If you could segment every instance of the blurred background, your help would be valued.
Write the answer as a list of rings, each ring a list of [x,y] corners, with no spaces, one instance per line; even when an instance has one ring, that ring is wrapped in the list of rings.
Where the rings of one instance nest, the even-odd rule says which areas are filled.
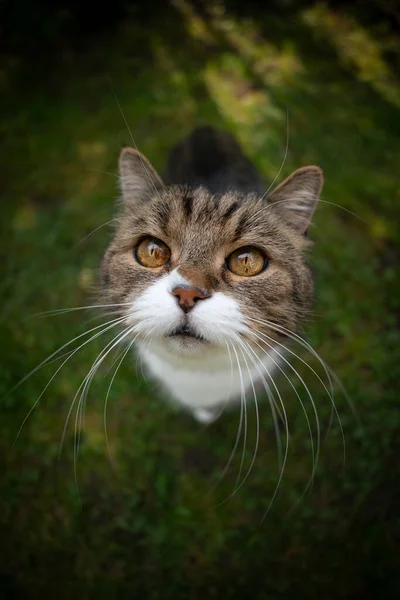
[[[149,598],[153,599],[399,598],[400,418],[398,400],[399,364],[399,287],[395,277],[398,261],[400,184],[400,8],[395,0],[314,3],[294,0],[259,2],[188,1],[38,2],[2,0],[0,33],[1,228],[0,437],[0,598]],[[324,194],[309,235],[315,242],[311,258],[316,280],[316,308],[305,328],[306,338],[337,374],[358,412],[358,420],[339,387],[334,396],[346,443],[345,467],[341,430],[335,413],[330,428],[331,402],[318,378],[297,358],[292,362],[312,393],[318,411],[323,442],[313,484],[309,485],[317,433],[315,415],[302,383],[291,370],[277,379],[288,413],[291,437],[287,465],[276,497],[279,470],[274,429],[267,401],[260,405],[261,437],[256,461],[245,483],[232,495],[240,467],[243,438],[228,470],[224,473],[238,430],[238,413],[228,413],[211,427],[200,426],[184,414],[174,412],[146,381],[134,356],[126,359],[114,379],[108,402],[107,423],[110,459],[104,431],[103,408],[116,363],[103,364],[92,384],[82,421],[71,402],[105,341],[102,337],[83,347],[57,372],[65,357],[41,368],[10,394],[9,390],[63,344],[106,320],[95,309],[35,317],[42,312],[93,304],[99,263],[110,236],[110,223],[118,194],[116,168],[120,146],[133,143],[116,98],[138,146],[162,172],[169,149],[195,126],[208,123],[232,132],[269,182],[273,180],[282,164],[289,130],[288,154],[279,179],[306,164],[320,164],[326,175]],[[255,421],[251,402],[242,476],[249,470],[255,446]],[[324,378],[317,360],[298,345],[292,349]],[[74,435],[81,425],[78,456]]]

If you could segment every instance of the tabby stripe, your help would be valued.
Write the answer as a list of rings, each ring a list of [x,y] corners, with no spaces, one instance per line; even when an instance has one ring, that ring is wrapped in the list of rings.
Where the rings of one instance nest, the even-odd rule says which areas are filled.
[[[193,197],[185,194],[185,195],[182,200],[183,202],[183,206],[185,214],[187,219],[189,219],[192,213],[193,209]]]
[[[226,220],[233,214],[235,213],[239,206],[238,202],[233,202],[233,204],[226,210],[222,216],[223,219]]]
[[[162,230],[165,231],[169,220],[170,215],[170,211],[169,206],[165,203],[160,203],[162,204],[157,204],[155,207],[155,211],[158,222],[159,225]]]
[[[245,229],[248,222],[248,219],[246,215],[242,215],[240,218],[235,231],[235,241],[239,239],[243,234]]]

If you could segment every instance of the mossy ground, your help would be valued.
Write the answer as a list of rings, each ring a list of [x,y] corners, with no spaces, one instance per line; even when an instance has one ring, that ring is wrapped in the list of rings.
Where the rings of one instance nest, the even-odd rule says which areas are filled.
[[[101,257],[110,235],[108,226],[92,231],[111,220],[117,191],[115,175],[119,147],[132,141],[114,97],[114,91],[138,146],[161,171],[169,148],[197,124],[208,123],[231,130],[268,179],[273,180],[283,160],[289,120],[289,151],[281,176],[304,164],[321,164],[326,176],[325,192],[310,234],[315,243],[311,258],[316,276],[317,306],[306,328],[307,339],[339,376],[358,410],[362,431],[339,389],[335,398],[346,438],[346,466],[344,470],[342,441],[337,421],[324,441],[313,487],[301,498],[312,469],[310,440],[306,419],[291,385],[281,376],[278,381],[288,411],[291,439],[288,461],[279,493],[262,523],[279,477],[273,426],[267,402],[260,404],[261,434],[257,458],[247,481],[228,502],[221,503],[234,489],[241,458],[241,446],[226,476],[215,486],[233,448],[239,417],[234,411],[207,429],[171,409],[144,380],[132,357],[126,360],[115,379],[108,404],[108,434],[113,465],[108,456],[103,425],[103,405],[112,373],[101,367],[89,394],[74,479],[74,410],[60,459],[59,448],[66,416],[76,391],[104,343],[101,338],[83,348],[58,372],[13,444],[22,422],[60,362],[38,371],[0,403],[1,458],[0,511],[1,567],[4,597],[36,597],[119,598],[392,598],[399,590],[396,542],[397,504],[400,491],[398,459],[400,422],[398,409],[399,345],[396,269],[400,191],[399,180],[400,86],[385,59],[381,44],[355,21],[322,7],[295,12],[292,19],[242,20],[222,12],[204,20],[184,4],[143,23],[127,19],[115,33],[96,39],[82,55],[70,58],[30,86],[33,76],[13,88],[7,68],[2,77],[5,107],[2,118],[2,256],[1,396],[63,343],[102,321],[89,321],[96,313],[79,311],[51,317],[33,317],[38,312],[89,304]],[[330,401],[320,383],[300,361],[293,361],[311,390],[320,415],[323,438],[330,418]],[[244,471],[250,466],[255,441],[255,418],[251,403]],[[316,440],[315,416],[303,387],[289,369],[288,376],[305,403]],[[317,370],[318,362],[299,348],[293,348]]]

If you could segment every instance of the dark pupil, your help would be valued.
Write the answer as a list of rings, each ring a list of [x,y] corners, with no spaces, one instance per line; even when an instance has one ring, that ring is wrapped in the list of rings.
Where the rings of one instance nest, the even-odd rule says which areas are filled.
[[[251,258],[250,253],[243,253],[238,256],[239,263],[240,261],[245,268],[246,268],[251,260]]]
[[[159,246],[154,243],[151,243],[150,248],[150,253],[153,257],[157,259],[160,258],[161,254],[162,254],[161,249]]]

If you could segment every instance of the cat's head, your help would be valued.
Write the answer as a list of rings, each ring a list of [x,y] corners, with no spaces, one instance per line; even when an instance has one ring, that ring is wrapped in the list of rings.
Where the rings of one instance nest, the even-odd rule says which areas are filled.
[[[305,235],[324,181],[320,167],[312,166],[299,169],[265,197],[232,192],[216,197],[204,188],[190,189],[184,186],[166,186],[146,158],[132,148],[123,148],[120,158],[120,173],[122,193],[122,206],[113,240],[105,254],[101,270],[102,288],[108,302],[121,304],[120,311],[134,327],[131,335],[155,344],[174,355],[194,356],[215,351],[248,336],[250,330],[263,331],[275,339],[284,331],[269,328],[267,322],[295,331],[307,312],[312,298],[312,278],[303,255],[308,243]]]

